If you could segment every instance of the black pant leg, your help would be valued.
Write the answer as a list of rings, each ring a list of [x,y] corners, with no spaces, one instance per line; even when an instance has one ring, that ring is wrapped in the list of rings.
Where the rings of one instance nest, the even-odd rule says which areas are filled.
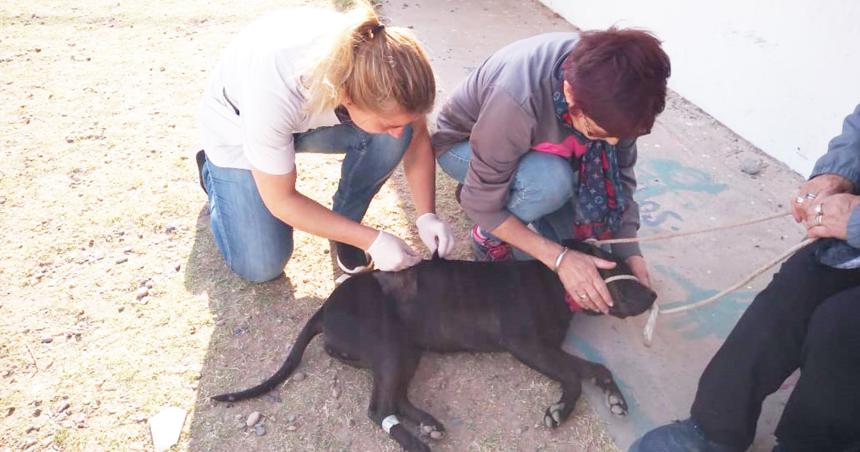
[[[837,451],[860,450],[860,280],[855,287],[841,292],[827,299],[816,309],[810,322],[802,352],[801,376],[786,406],[776,432],[779,443],[789,451]]]
[[[777,390],[787,377],[800,366],[802,346],[806,337],[807,326],[816,307],[829,297],[854,285],[860,276],[860,270],[838,270],[819,264],[814,257],[815,243],[796,253],[785,262],[767,287],[758,294],[708,365],[700,379],[697,393],[691,411],[691,416],[703,429],[709,439],[741,449],[747,448],[754,438],[756,425],[764,398]]]

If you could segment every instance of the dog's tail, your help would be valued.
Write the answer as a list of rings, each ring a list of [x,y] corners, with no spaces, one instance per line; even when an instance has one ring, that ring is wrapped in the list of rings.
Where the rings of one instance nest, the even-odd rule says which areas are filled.
[[[311,318],[303,328],[291,349],[287,359],[274,375],[258,385],[248,389],[239,392],[223,394],[211,397],[214,401],[234,401],[246,399],[261,395],[269,391],[287,379],[298,366],[305,350],[311,340],[322,331],[323,323],[323,308],[320,308]]]

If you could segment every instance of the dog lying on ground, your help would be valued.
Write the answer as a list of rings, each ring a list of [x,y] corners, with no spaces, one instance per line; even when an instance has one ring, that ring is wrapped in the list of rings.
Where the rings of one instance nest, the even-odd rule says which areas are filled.
[[[572,315],[558,276],[538,261],[521,261],[494,263],[444,260],[433,258],[401,272],[372,272],[353,276],[338,287],[302,329],[285,362],[273,376],[257,386],[243,391],[215,396],[216,401],[234,401],[258,396],[269,391],[288,378],[297,367],[310,340],[323,332],[326,353],[351,366],[370,369],[373,374],[373,387],[368,414],[374,423],[381,426],[407,451],[430,451],[429,447],[400,422],[398,416],[419,426],[419,432],[434,438],[441,438],[444,426],[431,415],[414,406],[407,398],[407,389],[423,352],[508,352],[525,364],[562,384],[561,400],[545,409],[544,422],[550,428],[556,427],[570,415],[581,393],[581,379],[591,379],[604,391],[610,411],[620,416],[627,413],[627,405],[609,370],[605,366],[566,353],[561,349]],[[569,248],[617,262],[615,269],[601,271],[614,302],[609,314],[621,318],[637,315],[648,309],[656,299],[656,294],[633,277],[625,264],[599,248],[583,243],[568,242]]]

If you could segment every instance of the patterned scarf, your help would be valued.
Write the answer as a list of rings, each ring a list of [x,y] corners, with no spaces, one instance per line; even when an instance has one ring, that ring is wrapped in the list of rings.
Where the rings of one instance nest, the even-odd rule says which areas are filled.
[[[572,134],[574,139],[565,140],[565,144],[569,144],[573,146],[571,164],[578,173],[578,186],[575,192],[575,217],[573,229],[573,239],[582,240],[591,238],[604,239],[613,237],[620,227],[622,214],[625,208],[623,198],[619,195],[622,189],[620,174],[617,161],[617,148],[602,140],[590,140],[572,126],[568,104],[562,92],[562,81],[559,73],[556,82],[557,89],[553,94],[554,109],[557,117]]]

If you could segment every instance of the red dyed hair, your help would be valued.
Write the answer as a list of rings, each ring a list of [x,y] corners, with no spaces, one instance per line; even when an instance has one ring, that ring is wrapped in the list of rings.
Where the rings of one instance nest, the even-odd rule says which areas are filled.
[[[603,31],[591,31],[582,33],[579,41],[563,63],[563,78],[572,86],[575,103],[573,110],[580,111],[601,126],[609,135],[622,138],[631,138],[649,133],[657,115],[664,110],[668,79],[671,70],[669,58],[661,47],[661,42],[649,32],[632,29],[620,29],[613,27]]]

